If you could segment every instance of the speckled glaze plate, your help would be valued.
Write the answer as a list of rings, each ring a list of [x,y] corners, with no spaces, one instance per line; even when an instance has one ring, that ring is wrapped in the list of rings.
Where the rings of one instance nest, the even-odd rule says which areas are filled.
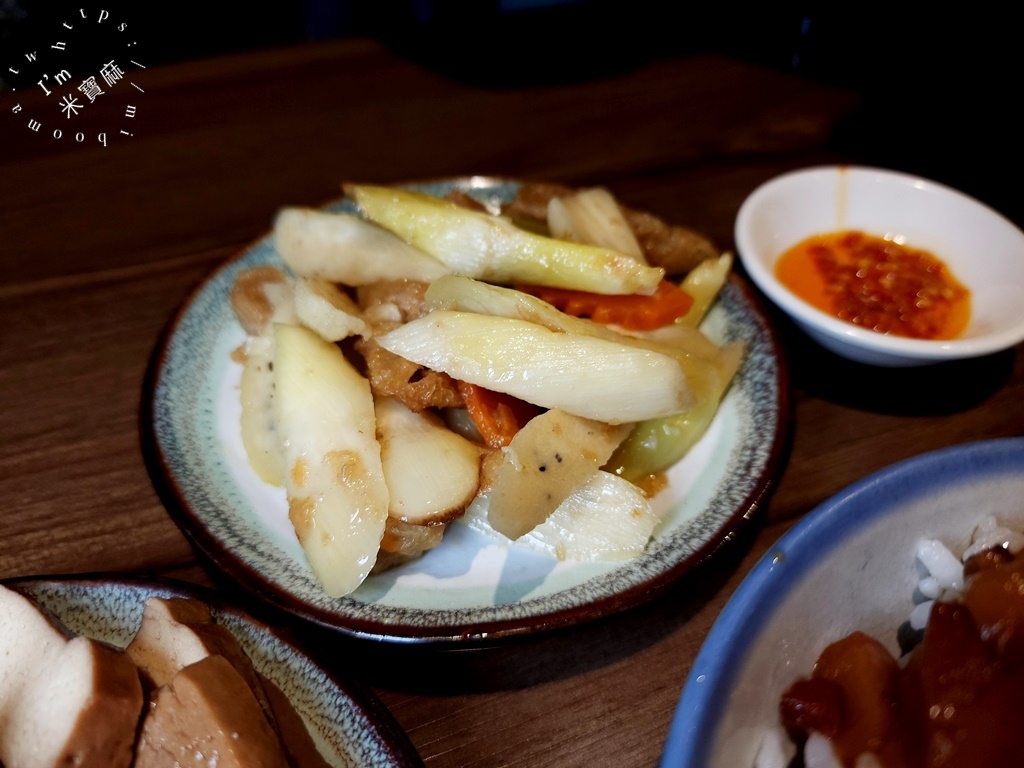
[[[332,600],[319,588],[290,526],[283,489],[265,486],[249,467],[240,439],[238,385],[241,367],[230,356],[245,338],[227,302],[237,272],[258,265],[284,265],[268,235],[220,267],[183,303],[154,354],[144,398],[142,425],[150,473],[172,516],[198,549],[215,565],[257,595],[290,613],[355,636],[403,642],[473,645],[579,624],[643,602],[708,558],[754,516],[781,469],[789,427],[788,382],[774,334],[761,308],[739,278],[731,278],[702,327],[719,344],[740,338],[748,345],[745,360],[708,432],[687,457],[669,472],[669,486],[652,501],[663,517],[644,555],[627,562],[602,564],[560,562],[517,545],[504,546],[458,522],[449,525],[443,544],[416,561],[368,579],[352,595]],[[439,196],[457,188],[492,206],[512,199],[518,187],[514,181],[475,177],[411,185]],[[345,200],[329,208],[353,211]]]
[[[402,729],[372,692],[342,681],[321,666],[284,635],[222,601],[214,594],[195,586],[171,580],[157,581],[116,577],[75,577],[52,579],[27,579],[5,582],[8,586],[33,598],[75,632],[125,648],[140,626],[146,599],[152,596],[195,598],[210,606],[215,619],[236,636],[258,671],[277,685],[288,697],[305,722],[320,751],[329,764],[338,768],[422,768],[423,762]]]

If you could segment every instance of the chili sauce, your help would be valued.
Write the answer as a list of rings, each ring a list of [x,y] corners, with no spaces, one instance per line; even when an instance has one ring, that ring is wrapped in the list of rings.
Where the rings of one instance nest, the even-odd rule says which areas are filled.
[[[970,316],[970,291],[951,274],[947,266],[932,253],[859,231],[847,230],[816,235],[793,246],[780,257],[775,269],[777,278],[797,295],[817,308],[847,322],[885,334],[912,338],[938,340],[955,338],[965,329]]]

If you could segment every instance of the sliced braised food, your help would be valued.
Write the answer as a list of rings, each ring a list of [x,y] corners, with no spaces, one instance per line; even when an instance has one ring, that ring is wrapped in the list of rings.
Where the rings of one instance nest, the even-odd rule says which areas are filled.
[[[237,670],[223,657],[212,654],[184,668],[156,693],[142,726],[135,764],[135,768],[179,768],[215,765],[219,768],[288,768],[288,763],[277,736],[268,724],[256,699]]]
[[[141,623],[125,649],[70,631],[32,597],[0,584],[0,625],[9,631],[0,656],[0,764],[13,768],[181,768],[185,766],[229,768],[327,768],[328,764],[300,712],[277,685],[259,672],[239,641],[225,626],[217,623],[208,605],[193,598],[149,596],[143,609]]]
[[[19,693],[9,713],[0,742],[0,759],[11,768],[58,768],[62,766],[80,766],[84,768],[127,768],[131,765],[137,725],[143,710],[143,693],[138,671],[122,650],[83,636],[75,636],[61,646],[51,665],[39,668]]]
[[[3,644],[3,652],[0,656],[0,742],[5,731],[11,708],[23,687],[37,669],[50,665],[66,641],[66,633],[57,625],[32,601],[15,591],[0,585],[0,625],[8,629]]]
[[[176,597],[163,598],[154,596],[146,600],[139,629],[125,650],[153,691],[170,683],[183,669],[210,656],[221,656],[235,668],[255,697],[268,723],[279,739],[292,768],[326,768],[327,764],[318,751],[306,726],[286,695],[268,679],[260,675],[238,640],[229,630],[215,621],[209,606],[196,599]]]
[[[58,768],[62,766],[80,766],[84,768],[127,768],[131,764],[136,730],[143,708],[143,694],[139,674],[134,664],[120,650],[85,637],[76,637],[44,611],[34,600],[0,584],[0,625],[6,632],[0,655],[0,764],[14,768]]]

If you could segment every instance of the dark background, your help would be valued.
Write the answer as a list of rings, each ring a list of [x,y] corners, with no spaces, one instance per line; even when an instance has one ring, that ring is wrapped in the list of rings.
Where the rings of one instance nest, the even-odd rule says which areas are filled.
[[[7,60],[39,36],[47,37],[64,17],[73,18],[81,6],[94,14],[101,8],[130,23],[142,42],[139,57],[150,65],[210,57],[232,52],[353,36],[375,37],[402,54],[446,75],[484,87],[532,86],[605,76],[660,59],[709,52],[721,53],[862,93],[865,107],[836,135],[834,148],[859,160],[928,176],[972,193],[1019,223],[1024,221],[1024,206],[1017,188],[1022,170],[1020,143],[1020,41],[1011,11],[994,12],[980,5],[949,11],[873,10],[860,5],[840,10],[808,10],[791,3],[753,10],[727,4],[705,5],[632,0],[312,0],[266,6],[239,0],[199,4],[105,0],[97,4],[48,0],[0,0],[0,42]]]

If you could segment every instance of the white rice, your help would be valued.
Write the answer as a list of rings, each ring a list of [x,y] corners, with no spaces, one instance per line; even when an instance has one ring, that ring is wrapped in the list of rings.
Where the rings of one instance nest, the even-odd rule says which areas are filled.
[[[917,545],[916,555],[919,562],[928,575],[924,578],[930,579],[934,585],[930,591],[934,589],[960,591],[963,586],[963,563],[940,541],[936,539],[927,539],[922,541]]]
[[[948,601],[956,599],[961,593],[964,583],[964,565],[971,557],[988,550],[1002,547],[1015,555],[1024,548],[1024,534],[1001,525],[992,515],[981,519],[972,534],[971,543],[958,558],[944,543],[937,539],[924,539],[917,545],[916,556],[921,576],[917,585],[917,593],[921,600],[914,607],[909,616],[909,624],[914,631],[923,630],[927,623],[933,603],[940,598]]]
[[[972,539],[972,543],[964,552],[962,558],[965,562],[973,556],[984,551],[998,547],[1003,547],[1015,555],[1024,548],[1024,533],[1010,529],[998,523],[994,517],[989,516],[983,519],[975,530]]]

